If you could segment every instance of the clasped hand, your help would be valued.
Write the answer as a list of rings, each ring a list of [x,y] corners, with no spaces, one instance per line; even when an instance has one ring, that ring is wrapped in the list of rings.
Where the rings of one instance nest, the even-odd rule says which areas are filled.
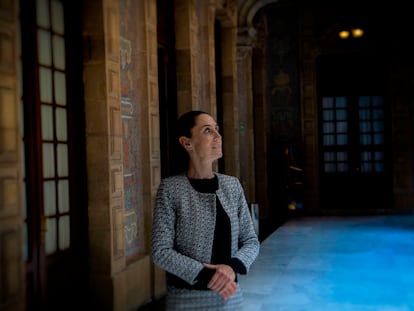
[[[226,300],[230,298],[237,290],[237,285],[235,281],[236,275],[233,269],[230,266],[223,264],[214,265],[216,264],[204,264],[204,266],[210,269],[215,269],[216,271],[207,286],[210,289],[218,293]]]

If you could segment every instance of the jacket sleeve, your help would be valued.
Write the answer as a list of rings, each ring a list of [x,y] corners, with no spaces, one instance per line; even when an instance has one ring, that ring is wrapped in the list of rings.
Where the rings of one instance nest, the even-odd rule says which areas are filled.
[[[239,223],[238,250],[235,256],[233,256],[242,262],[246,269],[246,274],[250,269],[250,267],[257,257],[259,253],[260,247],[260,243],[257,235],[255,231],[249,208],[245,197],[244,192],[239,180],[237,178],[238,188],[237,200],[239,209],[238,211]]]
[[[174,249],[175,235],[175,228],[176,214],[174,210],[174,205],[172,195],[174,194],[170,190],[171,186],[163,181],[162,180],[157,191],[156,200],[153,217],[151,244],[151,252],[153,262],[162,269],[182,279],[192,285],[196,284],[196,279],[203,267],[202,263],[178,252]]]

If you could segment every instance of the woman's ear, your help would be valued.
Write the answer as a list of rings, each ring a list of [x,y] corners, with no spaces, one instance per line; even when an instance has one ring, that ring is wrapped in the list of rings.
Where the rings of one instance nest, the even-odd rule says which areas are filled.
[[[185,150],[191,150],[192,145],[191,142],[190,138],[184,137],[186,136],[181,136],[179,139],[179,143],[182,145]]]

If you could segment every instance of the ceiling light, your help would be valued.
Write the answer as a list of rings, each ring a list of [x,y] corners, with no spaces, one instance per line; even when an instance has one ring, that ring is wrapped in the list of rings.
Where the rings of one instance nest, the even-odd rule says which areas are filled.
[[[347,39],[350,35],[349,31],[343,30],[338,33],[340,34],[338,34],[341,39]]]

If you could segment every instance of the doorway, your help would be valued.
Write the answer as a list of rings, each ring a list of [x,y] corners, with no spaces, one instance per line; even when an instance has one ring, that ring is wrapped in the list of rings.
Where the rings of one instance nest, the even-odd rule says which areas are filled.
[[[85,131],[83,101],[81,32],[80,17],[73,18],[75,12],[81,11],[73,2],[52,0],[21,0],[20,7],[21,39],[21,99],[24,122],[22,131],[25,160],[23,186],[25,191],[24,206],[24,257],[26,265],[27,310],[69,310],[75,308],[79,300],[86,299],[87,277],[87,207],[85,139]]]
[[[335,211],[355,213],[374,212],[392,208],[392,184],[390,150],[390,111],[387,99],[386,84],[387,75],[381,62],[372,55],[355,53],[329,56],[321,56],[317,63],[318,93],[320,169],[321,210],[326,211]]]

